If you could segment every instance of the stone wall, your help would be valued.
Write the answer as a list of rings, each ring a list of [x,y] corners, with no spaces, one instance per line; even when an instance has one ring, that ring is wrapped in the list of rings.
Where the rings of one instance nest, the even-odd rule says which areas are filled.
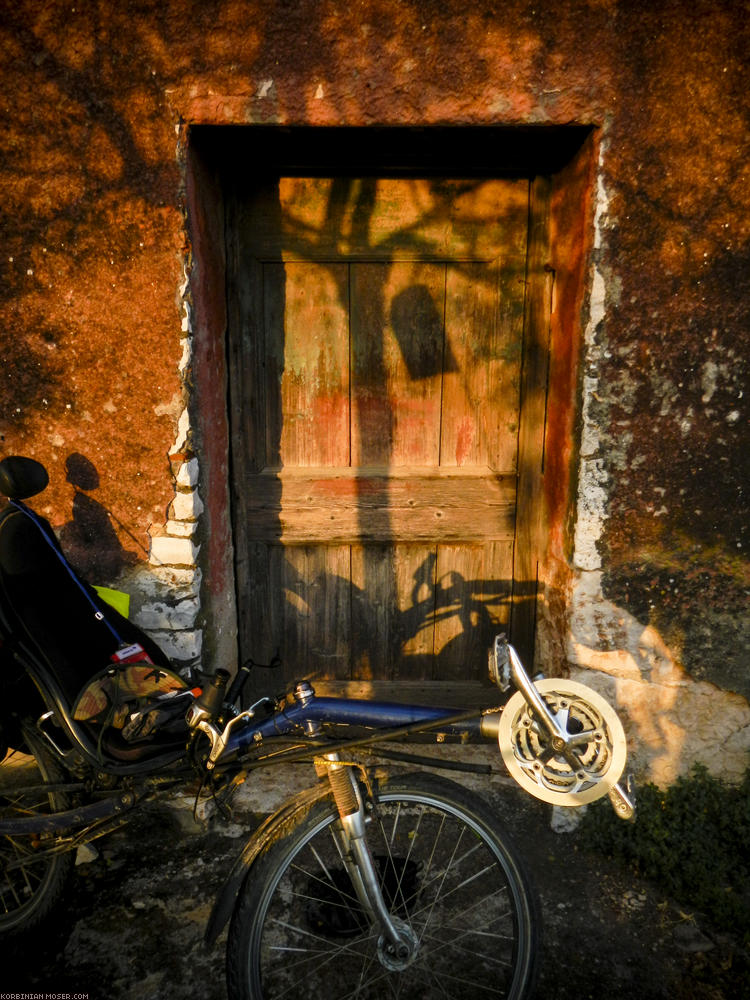
[[[586,260],[587,296],[576,307],[582,362],[575,402],[578,426],[565,449],[566,504],[553,523],[547,601],[538,636],[543,658],[607,691],[624,711],[639,773],[666,782],[698,759],[735,777],[745,768],[750,742],[748,628],[746,385],[748,349],[748,162],[746,75],[750,37],[746,5],[732,0],[570,0],[554,7],[522,0],[502,4],[380,0],[347,5],[329,0],[178,0],[96,5],[22,0],[5,5],[0,25],[2,228],[0,446],[4,453],[28,453],[48,465],[53,482],[38,504],[87,576],[132,590],[134,615],[184,667],[231,662],[233,651],[232,551],[226,499],[226,458],[221,457],[221,287],[199,250],[221,231],[221,218],[190,189],[211,184],[188,166],[193,125],[513,126],[592,125],[598,150]]]

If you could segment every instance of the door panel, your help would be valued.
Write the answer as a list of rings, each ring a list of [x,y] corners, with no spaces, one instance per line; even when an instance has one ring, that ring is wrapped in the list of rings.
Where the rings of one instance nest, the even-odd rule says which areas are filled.
[[[395,260],[390,262],[352,264],[351,347],[352,351],[353,465],[363,467],[396,467],[407,465],[434,467],[439,465],[444,327],[445,264]]]
[[[337,680],[475,680],[482,676],[491,633],[509,625],[512,602],[529,197],[528,181],[288,177],[236,191],[228,203],[229,345],[233,431],[233,500],[242,651],[260,661],[280,648],[290,676],[311,675]]]
[[[466,680],[468,665],[480,665],[485,670],[488,650],[499,625],[507,627],[510,619],[511,589],[508,585],[513,573],[513,541],[492,539],[481,544],[465,542],[439,545],[437,551],[437,571],[433,674],[433,680]]]
[[[347,679],[350,674],[350,641],[349,546],[316,546],[273,547],[274,558],[278,563],[282,593],[271,593],[271,602],[283,606],[281,634],[284,638],[283,650],[285,661],[293,677],[314,674],[335,679]]]
[[[516,471],[519,395],[522,339],[518,334],[523,322],[523,298],[519,294],[519,275],[512,270],[475,262],[465,262],[448,267],[446,287],[446,325],[450,356],[444,372],[441,456],[440,466],[486,466],[497,471],[511,472]]]
[[[348,278],[346,264],[292,263],[265,263],[263,288],[266,314],[266,352],[269,368],[268,416],[266,426],[267,454],[279,453],[278,465],[286,468],[344,466],[349,465],[349,391]]]
[[[430,667],[433,654],[432,614],[434,581],[434,546],[414,543],[352,545],[352,630],[355,638],[353,677],[366,680],[389,678],[396,681],[422,678]],[[425,590],[420,588],[424,578]]]

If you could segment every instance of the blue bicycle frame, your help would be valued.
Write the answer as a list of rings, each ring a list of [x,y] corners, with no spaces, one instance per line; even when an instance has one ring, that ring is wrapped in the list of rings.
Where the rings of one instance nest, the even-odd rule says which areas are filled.
[[[294,699],[275,709],[269,717],[255,720],[255,711],[270,699],[264,699],[232,720],[221,735],[208,724],[201,726],[212,738],[212,748],[208,768],[240,758],[251,748],[263,747],[265,741],[280,737],[298,738],[304,743],[301,747],[258,761],[272,763],[278,760],[301,759],[313,753],[334,749],[330,742],[319,744],[317,737],[321,736],[324,727],[339,726],[372,730],[369,736],[344,738],[335,748],[379,742],[389,738],[399,738],[410,733],[440,727],[453,734],[460,722],[462,732],[475,736],[481,734],[489,737],[495,734],[491,727],[483,731],[480,721],[482,714],[477,709],[467,712],[449,708],[318,696],[307,682],[300,682],[293,692]]]

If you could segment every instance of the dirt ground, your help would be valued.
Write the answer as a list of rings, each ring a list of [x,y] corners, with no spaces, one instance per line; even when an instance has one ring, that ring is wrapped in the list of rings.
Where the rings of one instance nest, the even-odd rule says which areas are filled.
[[[194,824],[191,801],[181,797],[149,807],[122,830],[97,843],[96,858],[79,857],[68,896],[55,921],[0,961],[0,993],[54,994],[100,1000],[225,1000],[224,959],[225,933],[211,951],[201,941],[215,895],[252,827],[293,789],[309,781],[309,766],[258,771],[238,795],[232,822],[212,820],[209,827]],[[551,807],[531,799],[500,771],[491,778],[459,775],[458,780],[479,790],[504,817],[535,878],[542,902],[545,941],[537,997],[565,1000],[737,1000],[750,980],[750,962],[737,937],[716,933],[700,915],[685,911],[650,885],[586,848],[578,831],[554,832],[551,823]]]

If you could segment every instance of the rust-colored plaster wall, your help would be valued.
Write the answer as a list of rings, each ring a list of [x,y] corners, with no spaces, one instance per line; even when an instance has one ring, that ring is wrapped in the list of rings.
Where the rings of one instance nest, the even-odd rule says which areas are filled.
[[[200,385],[182,359],[186,332],[198,338],[197,358],[213,356],[186,317],[181,291],[191,252],[183,197],[191,124],[497,125],[582,123],[595,126],[599,158],[591,193],[597,221],[579,243],[591,285],[579,302],[580,378],[571,391],[585,425],[568,440],[566,506],[555,519],[559,555],[575,570],[574,528],[586,533],[589,553],[576,569],[596,576],[596,599],[614,610],[601,630],[592,611],[584,629],[589,648],[602,655],[617,644],[617,620],[656,629],[680,671],[736,692],[750,693],[747,653],[747,511],[748,199],[748,3],[732,0],[573,0],[552,5],[525,0],[467,3],[444,0],[288,0],[156,0],[137,3],[3,0],[0,24],[2,234],[0,324],[3,361],[0,427],[2,451],[31,453],[49,466],[54,478],[42,507],[58,527],[73,521],[73,486],[66,481],[65,460],[98,474],[98,487],[77,487],[92,503],[79,503],[99,532],[93,545],[75,535],[90,560],[106,547],[123,561],[143,557],[149,524],[161,525],[174,491],[168,454],[178,435],[177,420],[187,401],[192,407],[194,448],[213,431],[201,426]],[[580,436],[595,484],[589,496],[578,474],[576,451]],[[113,513],[117,540],[104,539],[98,503]],[[217,588],[230,588],[230,574],[213,570]]]
[[[747,619],[748,573],[748,505],[747,388],[750,254],[748,103],[744,81],[750,55],[747,3],[643,8],[638,31],[629,38],[617,69],[621,88],[630,98],[620,103],[611,128],[609,229],[605,261],[612,291],[601,370],[608,427],[604,444],[613,483],[606,536],[607,594],[639,618],[657,625],[668,642],[681,650],[683,663],[692,675],[750,694],[750,636]]]
[[[163,520],[172,493],[167,452],[175,436],[174,423],[182,407],[177,365],[180,357],[180,317],[177,298],[184,246],[174,125],[165,95],[140,60],[131,17],[111,15],[108,5],[4,4],[0,22],[0,61],[2,65],[2,247],[0,289],[0,339],[3,361],[0,396],[0,431],[3,451],[31,454],[47,464],[52,482],[39,505],[57,526],[68,523],[82,567],[97,575],[144,556],[149,523]],[[117,537],[107,532],[98,505],[110,509]],[[91,502],[79,506],[73,525],[74,487]],[[96,557],[104,545],[108,554],[102,565]]]

